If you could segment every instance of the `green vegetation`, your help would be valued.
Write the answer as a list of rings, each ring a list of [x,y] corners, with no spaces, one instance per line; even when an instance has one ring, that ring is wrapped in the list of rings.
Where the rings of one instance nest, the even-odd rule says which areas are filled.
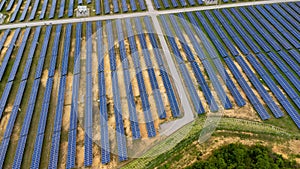
[[[266,147],[259,145],[251,146],[247,146],[240,144],[230,144],[219,149],[214,151],[212,155],[208,159],[197,161],[186,169],[204,169],[208,168],[211,169],[216,168],[220,169],[225,168],[237,168],[241,169],[254,168],[266,169],[271,168],[299,168],[300,166],[294,161],[290,161],[285,159],[280,155],[276,154]]]
[[[189,162],[202,156],[203,151],[219,140],[210,139],[201,145],[197,142],[199,135],[203,129],[203,125],[205,121],[205,116],[199,116],[194,123],[190,123],[173,134],[157,145],[153,146],[149,151],[139,158],[134,160],[129,163],[125,164],[121,167],[130,169],[135,168],[157,168],[161,167],[166,168],[172,168],[181,165],[181,167],[186,166]],[[286,143],[287,141],[300,138],[299,132],[293,132],[293,130],[288,130],[280,128],[270,124],[240,119],[233,118],[223,117],[219,123],[216,130],[213,134],[213,138],[238,138],[241,140],[258,140],[252,142],[258,143],[262,143],[266,142],[268,145],[275,144],[279,144]],[[173,141],[177,139],[182,133],[188,133],[175,147],[172,147]],[[172,148],[164,153],[157,156],[157,152],[161,152],[162,149],[169,149],[167,148]]]

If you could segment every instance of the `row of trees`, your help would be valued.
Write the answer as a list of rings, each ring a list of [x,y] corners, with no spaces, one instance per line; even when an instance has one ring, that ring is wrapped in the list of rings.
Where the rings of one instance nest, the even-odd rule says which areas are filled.
[[[284,159],[281,155],[276,154],[266,147],[259,145],[252,146],[248,146],[240,144],[229,144],[219,149],[214,151],[213,153],[208,159],[199,161],[186,168],[189,169],[228,169],[232,168],[245,169],[284,169],[288,168],[293,169],[300,168],[300,165],[293,161],[288,160]]]

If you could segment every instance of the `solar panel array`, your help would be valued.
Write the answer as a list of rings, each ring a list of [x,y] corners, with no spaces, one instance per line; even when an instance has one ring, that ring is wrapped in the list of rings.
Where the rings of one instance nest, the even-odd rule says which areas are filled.
[[[161,19],[162,23],[165,29],[165,32],[169,41],[171,45],[172,50],[175,55],[176,60],[182,73],[182,77],[183,77],[185,81],[188,86],[187,87],[189,91],[193,105],[197,113],[200,114],[204,113],[204,109],[199,97],[193,84],[191,78],[185,65],[182,59],[182,57],[176,44],[174,37],[171,32],[168,28],[169,27],[164,16],[162,14]],[[195,69],[199,69],[200,68],[196,65],[195,64]],[[200,72],[199,70],[198,72]]]
[[[43,45],[42,49],[46,47],[46,50],[41,52],[40,55],[38,63],[38,67],[36,69],[36,74],[34,82],[32,88],[29,101],[21,131],[20,136],[20,138],[18,142],[16,153],[14,157],[13,169],[14,168],[20,168],[21,166],[22,161],[28,134],[29,133],[29,129],[33,114],[36,102],[36,100],[40,83],[41,79],[41,76],[37,76],[37,74],[42,74],[40,73],[42,70],[44,65],[45,57],[47,49],[47,46],[49,42],[49,39],[52,28],[52,26],[47,26],[46,31],[45,37],[48,37],[44,39]],[[35,36],[31,50],[32,48],[33,52],[35,49],[35,45],[33,44],[36,44],[38,40],[40,30],[40,26],[38,32],[38,33],[35,34]]]
[[[145,35],[144,37],[142,25],[139,18],[135,18],[136,27],[138,35],[139,41],[142,47],[143,54],[145,61],[149,78],[150,78],[150,81],[155,101],[158,115],[160,119],[162,119],[166,118],[166,114],[161,96],[161,94],[159,90],[158,83],[156,78],[155,73],[153,69],[153,66],[148,48],[146,42]]]
[[[56,31],[54,36],[54,40],[51,53],[51,57],[50,66],[48,69],[48,78],[46,84],[41,111],[38,126],[37,133],[34,146],[33,153],[31,161],[31,168],[39,168],[40,164],[41,157],[43,144],[45,133],[46,124],[49,111],[49,107],[50,103],[54,80],[53,77],[58,55],[59,42],[62,28],[62,25],[58,25],[57,27],[56,25]]]
[[[173,0],[169,1],[165,0],[153,0],[155,8],[158,9],[166,9],[173,8],[188,7],[202,5],[205,3],[201,0],[196,0],[198,1],[192,0],[186,0],[188,1],[182,0]]]
[[[180,116],[180,112],[178,104],[169,78],[160,53],[158,43],[155,37],[154,31],[151,24],[149,17],[145,17],[144,20],[146,27],[146,32],[147,32],[150,39],[151,46],[153,47],[155,57],[156,61],[159,66],[160,74],[162,78],[164,86],[166,90],[166,91],[173,117],[177,117]]]
[[[129,60],[128,62],[126,51],[124,39],[124,33],[123,33],[121,20],[117,20],[116,23],[117,30],[118,36],[119,45],[120,55],[120,60],[122,61],[122,65],[124,77],[124,83],[126,87],[126,92],[128,105],[128,109],[130,114],[130,124],[132,132],[133,139],[140,139],[141,137],[140,131],[137,114],[136,109],[136,105],[134,100],[134,96],[132,92],[132,87],[130,74],[129,69]]]
[[[22,78],[14,101],[13,108],[10,115],[8,122],[6,126],[3,138],[1,143],[0,150],[1,148],[0,164],[0,168],[3,168],[4,162],[9,144],[11,135],[12,135],[13,130],[18,113],[20,111],[20,107],[22,99],[29,75],[28,72],[30,70],[32,62],[32,59],[34,52],[29,52],[28,57],[27,55],[26,65],[30,65],[29,66],[24,68]],[[36,40],[37,41],[40,34],[41,27],[37,27],[35,33],[34,40],[32,41],[31,48],[32,51],[35,51]],[[25,32],[24,39],[22,42],[26,43],[30,29],[31,28],[27,28]],[[23,53],[24,48],[23,50],[22,44],[19,49],[19,53]],[[26,131],[29,129],[25,129],[21,131],[21,136],[23,131],[24,133],[22,134],[26,135]],[[31,100],[30,99],[31,103],[33,102],[32,98]],[[29,69],[28,71],[25,69]]]
[[[72,24],[68,24],[66,28],[66,32],[64,44],[64,49],[61,67],[60,77],[60,81],[59,85],[57,102],[55,116],[54,124],[52,132],[52,140],[50,154],[48,166],[48,168],[57,168],[58,159],[60,143],[61,132],[62,122],[62,118],[65,98],[66,82],[66,78],[68,67],[68,62],[70,50],[71,38]]]
[[[113,98],[114,102],[114,108],[113,106],[116,124],[116,135],[118,151],[118,157],[119,161],[123,161],[128,159],[127,155],[126,138],[124,130],[123,115],[121,104],[120,91],[119,92],[118,81],[118,71],[116,71],[116,66],[117,66],[116,62],[116,58],[115,51],[112,25],[111,21],[107,21],[106,30],[107,30],[108,40],[108,46],[107,46],[109,53],[110,66],[112,83]]]
[[[282,107],[290,116],[298,127],[299,127],[298,100],[299,97],[297,93],[299,86],[299,64],[296,58],[300,55],[295,48],[298,48],[295,42],[298,36],[296,28],[287,23],[293,21],[291,16],[284,18],[290,18],[285,20],[274,10],[278,10],[287,15],[279,5],[274,4],[272,5],[249,7],[246,10],[244,7],[238,8],[242,14],[246,17],[251,24],[246,22],[235,8],[227,9],[222,9],[223,14],[215,9],[213,12],[215,16],[212,15],[210,11],[205,11],[206,19],[200,12],[196,12],[199,21],[221,55],[234,76],[242,88],[255,109],[258,111],[262,119],[266,119],[270,118],[265,109],[251,90],[247,89],[246,82],[243,78],[232,60],[226,52],[226,47],[233,56],[259,94],[276,118],[281,118],[284,114],[275,101],[268,93],[258,78],[248,65],[251,65],[269,88]],[[194,17],[192,13],[187,13],[189,20],[195,25],[199,24],[194,21]],[[284,96],[276,84],[275,81],[276,80],[289,97]],[[269,42],[269,45],[276,51],[274,52],[267,46],[265,41]],[[248,62],[239,54],[239,50],[244,55]],[[254,29],[257,29],[262,36],[258,35]],[[262,50],[255,44],[255,42],[261,46]],[[281,71],[288,79],[283,78]],[[280,37],[279,33],[284,35],[284,37]],[[225,44],[220,43],[219,38]],[[210,25],[214,27],[215,33],[213,30]],[[220,22],[223,27],[218,26]],[[262,67],[265,66],[269,72]],[[267,57],[263,52],[267,52]],[[290,100],[296,105],[291,104]],[[257,11],[263,14],[261,16]],[[281,24],[287,24],[281,27]],[[271,76],[271,74],[274,78],[274,82]],[[197,27],[201,31],[201,27]],[[273,24],[274,27],[269,26]],[[216,35],[220,36],[218,39]],[[234,43],[229,42],[232,40]],[[287,53],[284,49],[288,50]],[[268,19],[266,21],[264,17]],[[245,44],[242,40],[246,42]]]
[[[237,89],[224,67],[216,53],[205,37],[204,33],[199,30],[200,29],[195,29],[195,31],[200,38],[203,43],[204,47],[206,48],[209,55],[208,55],[213,61],[213,62],[217,69],[223,81],[226,85],[229,90],[234,98],[238,106],[241,107],[245,105],[246,104],[244,100]],[[202,60],[207,59],[206,57],[201,50],[198,44],[197,45],[197,41],[193,35],[193,33],[191,27],[189,27],[185,19],[184,21],[184,17],[183,14],[179,14],[180,19],[179,19],[181,23],[188,35],[197,53],[201,53],[202,58],[200,59]],[[191,23],[194,25],[197,23],[194,17],[193,18],[190,12],[188,15],[190,18]]]
[[[119,0],[106,0],[102,1],[98,0],[91,0],[87,1],[77,0],[79,1],[72,0],[68,1],[64,0],[60,1],[55,0],[51,1],[47,0],[43,1],[39,0],[29,1],[18,0],[16,3],[15,0],[6,1],[8,0],[4,0],[0,2],[0,12],[11,12],[8,22],[12,23],[17,21],[21,22],[27,20],[33,20],[37,19],[37,18],[41,20],[46,19],[50,19],[68,17],[72,17],[75,15],[74,13],[77,7],[77,5],[82,6],[86,6],[90,9],[89,11],[90,15],[104,15],[116,13],[123,13],[132,12],[145,11],[147,8],[144,0],[130,0],[128,4],[126,0],[117,1]]]
[[[92,164],[93,155],[92,148],[93,128],[93,103],[92,82],[92,33],[92,26],[91,22],[87,22],[86,25],[86,70],[85,68],[86,74],[86,82],[85,103],[85,119],[84,124],[85,134],[84,145],[85,149],[84,156],[84,165],[87,166],[91,166]]]
[[[300,98],[298,92],[300,92],[299,31],[299,19],[291,14],[299,15],[297,3],[288,3],[236,8],[172,15],[163,15],[159,17],[178,68],[188,91],[192,105],[197,113],[202,115],[206,110],[206,103],[211,111],[215,112],[219,110],[217,103],[221,103],[226,110],[235,107],[234,100],[238,107],[243,107],[246,103],[229,73],[229,71],[263,121],[271,118],[269,112],[273,114],[276,119],[285,116],[283,109],[300,129]],[[157,132],[154,123],[154,115],[162,119],[167,118],[167,107],[164,103],[162,91],[158,81],[161,77],[172,115],[176,118],[181,116],[176,94],[159,48],[159,44],[149,17],[110,21],[106,21],[105,34],[108,36],[103,36],[102,21],[96,21],[96,48],[92,42],[93,27],[91,22],[87,22],[85,26],[86,30],[85,77],[86,84],[84,127],[85,131],[84,152],[84,166],[93,166],[93,130],[94,98],[98,97],[99,104],[100,124],[101,164],[108,164],[111,160],[111,150],[114,146],[110,139],[115,136],[119,162],[128,160],[127,133],[125,122],[125,113],[129,113],[130,131],[133,139],[137,140],[142,138],[140,126],[145,125],[149,138],[156,136]],[[50,102],[56,102],[54,120],[50,134],[51,143],[48,164],[48,168],[57,168],[61,145],[62,125],[64,109],[69,59],[74,56],[74,61],[72,89],[72,100],[69,119],[68,146],[66,168],[76,168],[77,117],[80,85],[82,36],[83,24],[79,22],[76,26],[75,38],[76,36],[74,55],[71,54],[72,24],[54,26],[56,30],[53,36],[54,40],[51,53],[47,54],[48,46],[51,39],[52,26],[47,26],[44,34],[41,27],[10,30],[3,31],[0,43],[1,50],[8,39],[11,39],[1,63],[1,80],[5,80],[6,84],[1,96],[0,107],[0,120],[3,114],[15,84],[18,88],[10,114],[0,146],[0,168],[5,167],[4,165],[17,117],[22,113],[24,117],[16,146],[12,168],[21,168],[23,160],[36,104],[40,103],[39,118],[31,161],[31,168],[39,168],[46,138],[46,131]],[[113,115],[115,119],[114,135],[109,134],[109,118],[106,82],[106,71],[108,71],[112,82]],[[50,58],[47,79],[42,101],[37,100],[40,90],[46,59],[49,54]],[[136,78],[140,101],[144,119],[140,121],[132,78]],[[34,76],[30,77],[40,37],[43,32],[43,42],[37,60]],[[93,93],[93,73],[97,73],[99,94]],[[23,98],[28,88],[29,94],[25,113],[21,109],[21,104],[25,103]],[[56,73],[59,77],[58,93],[52,93]],[[97,53],[97,71],[92,67],[94,47]],[[105,52],[107,52],[110,70],[106,70],[104,62]],[[31,4],[29,0],[21,16],[25,18]],[[11,10],[15,0],[10,0],[6,9]],[[60,48],[62,48],[61,64],[56,65],[57,59],[60,55]],[[125,98],[118,83],[125,84]],[[122,105],[123,97],[129,106],[124,109]],[[20,81],[16,84],[17,73],[21,71]],[[65,11],[65,2],[60,4],[61,11]],[[201,101],[199,91],[203,93],[205,102]],[[121,60],[122,68],[118,68],[118,60]],[[65,31],[63,39],[60,43],[61,33]],[[188,3],[184,1],[179,1],[180,6]],[[135,77],[130,74],[134,67]],[[127,9],[122,1],[122,10]],[[32,86],[26,85],[32,79]],[[33,5],[39,7],[38,0]],[[153,96],[153,104],[151,104],[150,96]],[[148,81],[151,87],[145,87]],[[9,69],[9,76],[4,76]],[[157,112],[151,111],[154,106]],[[20,9],[18,0],[16,7]],[[14,64],[8,68],[9,62]],[[219,52],[220,59],[214,48]],[[213,83],[209,86],[208,79]],[[132,6],[136,1],[130,1]],[[55,100],[50,96],[57,96]],[[188,20],[194,26],[189,25]],[[231,93],[232,99],[228,97]]]
[[[102,42],[103,37],[102,30],[102,23],[103,22],[100,21],[96,22],[97,32],[97,48],[98,68],[98,80],[99,86],[98,84],[99,90],[99,99],[100,105],[99,103],[100,111],[100,115],[101,137],[101,162],[102,164],[106,164],[110,162],[110,146],[108,128],[108,118],[106,94],[104,67],[103,44],[103,40]]]
[[[80,63],[81,41],[82,27],[82,23],[77,23],[76,26],[76,42],[75,46],[74,65],[73,76],[72,95],[72,99],[70,117],[70,122],[68,136],[68,150],[66,166],[67,169],[73,168],[75,167],[76,151],[76,140],[77,130],[78,102],[79,95],[80,75]]]
[[[142,70],[140,66],[140,61],[135,40],[134,33],[132,28],[131,21],[130,19],[126,19],[125,22],[127,31],[127,35],[130,46],[130,49],[131,55],[134,65],[136,77],[138,83],[138,87],[142,103],[142,107],[144,115],[144,118],[146,125],[148,136],[148,137],[152,137],[156,136],[156,131],[154,127],[153,119],[148,98],[148,93],[147,95],[146,88],[144,82],[144,78],[142,72]]]
[[[15,30],[14,34],[10,43],[3,59],[1,63],[0,72],[0,81],[1,81],[5,71],[6,67],[11,56],[13,51],[21,29],[19,28]]]

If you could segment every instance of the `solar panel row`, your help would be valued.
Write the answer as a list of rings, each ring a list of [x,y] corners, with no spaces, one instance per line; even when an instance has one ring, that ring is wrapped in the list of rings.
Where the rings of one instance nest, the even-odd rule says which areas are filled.
[[[49,17],[47,18],[52,19],[53,19],[55,14],[56,8],[57,0],[52,0],[52,2],[50,10]]]
[[[30,30],[30,28],[27,28],[25,32],[20,46],[15,60],[9,76],[8,81],[5,88],[1,98],[0,111],[0,119],[2,115],[7,102],[8,97],[13,83],[13,81],[16,75],[21,59],[23,55],[27,40],[29,36]],[[36,30],[35,34],[35,38],[32,43],[35,44],[38,38],[40,32],[40,28],[39,26]],[[30,66],[31,64],[31,62],[26,62],[26,64]],[[36,47],[32,46],[33,49],[30,50],[34,52],[35,48]],[[28,57],[29,60],[30,58],[33,54],[29,54]],[[27,70],[24,70],[23,76],[26,74]],[[22,80],[24,80],[23,77]]]
[[[273,81],[268,74],[254,57],[255,56],[249,55],[248,54],[247,58],[254,68],[263,79],[270,89],[274,94],[277,99],[290,116],[298,127],[298,128],[300,127],[299,125],[300,119],[297,120],[297,116],[299,116],[297,113],[297,111],[288,100]]]
[[[184,28],[186,33],[187,33],[189,38],[193,45],[193,46],[197,53],[200,60],[202,60],[207,59],[205,55],[202,51],[197,43],[197,41],[194,36],[193,32],[191,31],[193,27],[194,28],[198,36],[201,40],[207,50],[209,54],[208,57],[212,58],[213,62],[226,85],[230,91],[238,105],[238,106],[242,106],[245,105],[245,102],[238,91],[230,78],[227,73],[219,59],[209,43],[208,40],[205,36],[200,30],[196,28],[197,23],[195,19],[192,15],[188,15],[189,18],[193,26],[192,28],[187,26],[188,25],[182,13],[179,14],[181,24]]]
[[[21,7],[23,1],[21,0],[19,0],[16,7],[15,6],[14,11],[10,18],[9,22],[14,22],[16,18],[17,14],[18,14]]]
[[[48,4],[48,0],[45,0],[43,3],[42,9],[40,15],[39,19],[42,20],[40,19],[44,19],[46,12],[46,11]]]
[[[172,49],[172,51],[174,54],[177,62],[181,71],[183,77],[186,83],[185,83],[187,87],[190,94],[191,99],[193,103],[193,105],[197,113],[200,114],[204,113],[205,111],[198,95],[192,81],[187,69],[183,61],[182,60],[182,55],[181,55],[178,47],[176,44],[175,40],[174,35],[169,28],[170,28],[169,24],[168,24],[166,19],[165,16],[162,15],[160,18],[165,31],[165,33],[170,44]],[[199,69],[198,65],[196,64],[194,68],[197,69]],[[196,72],[200,72],[201,71],[197,71],[193,70]]]
[[[299,14],[298,14],[291,8],[285,3],[281,3],[280,5],[286,12],[290,14],[290,16],[291,16],[299,22],[300,22]]]
[[[270,117],[267,112],[263,106],[259,101],[251,89],[249,85],[248,85],[238,69],[237,68],[233,61],[232,61],[230,57],[225,56],[223,58],[228,67],[239,84],[240,86],[243,90],[250,102],[263,120],[270,118]],[[211,39],[216,38],[216,35],[210,30],[212,30],[203,16],[200,12],[196,12],[198,19],[202,25],[206,25],[204,28],[206,32],[210,32],[209,35]],[[214,42],[217,42],[217,45],[214,46],[216,46],[219,53],[224,53],[225,49],[224,48],[221,44],[218,39],[215,39]]]
[[[300,15],[300,11],[299,13],[300,8],[294,3],[288,2],[290,3],[287,3],[289,7],[291,7],[296,13]]]
[[[11,136],[18,113],[18,112],[22,110],[19,108],[22,100],[23,95],[26,85],[28,77],[29,74],[27,73],[26,69],[30,70],[32,59],[34,53],[33,51],[31,56],[30,52],[27,57],[26,64],[30,66],[24,68],[24,69],[21,82],[17,92],[17,94],[14,102],[13,109],[9,118],[8,123],[6,127],[2,142],[0,149],[1,149],[0,166],[1,169],[2,167],[5,159],[9,141],[10,141],[10,136]],[[35,50],[35,48],[34,47],[39,36],[41,27],[37,27],[34,38],[31,45],[31,50]],[[25,128],[25,129],[21,131],[21,135],[24,135],[28,129],[29,128]],[[29,35],[30,29],[27,29],[25,34],[25,38],[28,37],[27,32]],[[29,105],[33,103],[33,97],[31,97],[29,104]],[[39,81],[38,81],[34,83],[35,87]],[[34,108],[29,106],[29,110]],[[24,40],[23,42],[24,42],[28,40]],[[29,123],[29,118],[28,121],[27,123]],[[22,50],[24,49],[19,49]]]
[[[92,76],[92,48],[93,50],[92,41],[92,23],[87,21],[86,26],[86,65],[85,69],[86,73],[86,87],[85,108],[85,116],[84,127],[85,131],[84,148],[84,165],[86,166],[90,166],[92,165],[93,157],[92,147],[93,129],[93,100],[92,85],[93,81]]]
[[[31,168],[39,168],[40,162],[41,154],[43,143],[44,135],[46,124],[48,114],[48,110],[50,102],[51,95],[53,83],[53,75],[51,76],[50,77],[48,73],[48,77],[45,90],[40,117],[39,121],[37,134],[36,136],[33,154],[31,164]],[[54,69],[50,67],[55,67],[56,64],[57,52],[54,52],[57,50],[59,43],[58,43],[60,36],[62,25],[58,25],[56,28],[56,31],[54,44],[52,48],[52,52],[50,66],[49,70]],[[43,46],[47,44],[49,42],[45,42],[44,42]],[[46,28],[50,30],[50,27]],[[47,41],[49,41],[50,40],[46,38]],[[42,52],[41,55],[45,55]]]
[[[251,82],[257,90],[260,95],[265,102],[271,110],[275,116],[275,117],[279,118],[279,117],[283,116],[283,114],[279,108],[268,94],[255,75],[250,69],[242,57],[238,56],[237,55],[236,59],[243,70],[246,74],[250,80]],[[225,25],[227,24],[224,18],[222,24]],[[219,14],[217,15],[219,15],[218,19],[221,20],[222,18],[223,17]],[[229,26],[227,30],[225,27],[225,29],[229,34],[231,36],[228,30],[230,28]],[[236,34],[232,31],[234,30],[231,30],[233,34]],[[215,13],[217,13],[216,11]]]
[[[291,33],[293,36],[299,40],[300,38],[299,32],[298,32],[300,30],[299,25],[296,21],[294,24],[295,26],[296,24],[295,28],[293,27],[287,22],[286,21],[282,16],[281,14],[279,14],[274,8],[273,9],[271,5],[264,5],[264,6],[268,11],[271,15],[271,16],[269,15],[271,18],[272,15],[274,19],[269,19],[273,21],[271,23],[275,24],[275,23],[279,24],[277,23],[279,22],[275,22],[275,19],[281,23],[283,27],[285,27],[287,31]],[[280,28],[280,25],[279,25],[276,26]],[[283,15],[284,16],[285,16],[287,15]],[[295,29],[298,29],[298,31],[297,30]]]
[[[126,88],[126,93],[128,105],[128,109],[130,116],[130,123],[132,134],[133,139],[138,139],[141,137],[140,132],[137,115],[136,110],[136,105],[134,99],[133,93],[132,91],[132,87],[130,73],[128,69],[129,68],[125,45],[124,41],[124,37],[122,29],[122,25],[121,20],[118,19],[116,22],[117,31],[118,35],[119,46],[120,54],[120,58],[122,62],[123,71],[124,81]]]
[[[21,29],[19,28],[17,29],[16,29],[13,36],[11,40],[8,48],[2,61],[0,69],[0,81],[2,80],[6,67],[11,56],[17,40],[19,36]]]
[[[31,11],[30,18],[29,16],[29,20],[33,20],[35,18],[36,12],[38,8],[40,0],[35,0],[34,5]],[[20,21],[24,21],[26,16],[29,5],[30,5],[30,1],[26,2],[28,3],[28,7],[26,5],[26,10],[24,10],[20,19]]]
[[[128,159],[127,155],[126,138],[124,130],[123,117],[120,94],[118,83],[118,75],[116,69],[116,59],[114,43],[114,38],[112,30],[113,27],[111,21],[107,21],[106,29],[107,31],[107,35],[109,36],[108,41],[108,46],[110,61],[110,66],[112,83],[112,87],[114,104],[114,112],[116,124],[116,135],[118,151],[118,157],[119,161],[123,161]]]
[[[186,45],[187,43],[183,36],[175,19],[174,16],[170,16],[170,17],[173,27],[175,26],[175,32],[179,39],[181,44],[182,45],[187,57],[190,62],[196,78],[201,87],[204,94],[206,98],[207,103],[210,105],[211,109],[213,112],[218,110],[218,106],[217,105],[214,98],[213,98],[210,90],[199,68],[197,63],[196,63],[192,53],[189,47]],[[207,62],[205,61],[206,57],[202,51],[199,48],[195,48],[196,50],[197,55],[203,64],[211,79],[215,79],[216,81],[213,82],[213,85],[215,89],[216,89],[221,101],[225,104],[222,105],[226,105],[226,95],[224,95],[224,91],[223,90],[220,86],[218,79],[217,81],[216,79],[214,71],[211,69],[211,65]],[[191,36],[191,34],[188,35]],[[222,97],[225,96],[224,98]]]
[[[272,4],[271,6],[280,14],[277,14],[277,17],[282,17],[287,21],[296,29],[299,31],[300,31],[299,24],[295,19],[291,16],[278,4]]]
[[[143,109],[146,126],[148,134],[148,137],[152,137],[156,136],[156,130],[155,130],[150,108],[149,100],[148,99],[148,95],[146,91],[146,86],[145,88],[144,80],[140,66],[140,63],[136,45],[134,34],[130,20],[131,19],[125,19],[126,24],[127,34],[130,46],[131,55],[133,59],[135,69],[136,77],[138,84],[139,91],[142,103],[142,107]]]
[[[82,24],[83,23],[77,23],[76,26],[76,40],[75,44],[76,44],[75,48],[74,63],[74,67],[73,71],[74,77],[73,75],[72,95],[72,99],[70,115],[70,120],[68,136],[68,151],[67,155],[66,168],[70,169],[75,167],[76,155],[76,142],[77,130],[78,100],[79,95],[80,75],[80,60],[81,44]]]
[[[156,61],[159,66],[160,74],[162,78],[166,91],[170,105],[173,117],[177,117],[180,116],[180,112],[176,98],[169,78],[163,63],[162,59],[156,38],[155,39],[154,33],[155,33],[152,27],[149,17],[145,17],[144,20],[144,24],[145,22],[147,32],[150,39],[151,44],[153,48]]]
[[[59,152],[59,148],[61,132],[61,128],[62,118],[64,103],[64,96],[66,84],[66,76],[61,76],[60,79],[59,88],[56,107],[55,115],[54,120],[54,124],[52,134],[52,140],[51,144],[50,153],[49,159],[48,168],[57,168],[58,158]],[[64,62],[64,61],[65,60],[61,61]]]
[[[156,105],[158,115],[160,119],[162,119],[166,118],[166,114],[163,103],[161,95],[155,73],[153,67],[152,69],[153,65],[151,59],[149,50],[148,50],[144,33],[143,34],[142,24],[139,18],[135,18],[135,24],[137,31],[139,39],[139,41],[142,47],[142,50],[144,58],[147,68],[147,70],[151,85],[152,89],[152,94],[153,94]]]
[[[1,36],[0,45],[0,49],[1,51],[7,38],[10,32],[10,29],[6,29],[8,30],[4,30],[6,31],[4,32],[2,38]]]
[[[278,19],[277,17],[277,21],[262,7],[264,6],[256,6],[256,8],[274,27],[273,29],[270,28],[272,27],[265,27],[269,30],[273,30],[275,32],[279,31],[291,44],[297,48],[300,48],[300,45],[296,39],[292,36],[293,35],[298,38],[299,37],[299,33],[296,33],[294,29],[290,29],[293,31],[287,30],[286,30],[278,23]],[[282,41],[280,42],[282,42],[284,46],[288,46],[284,44],[288,42]],[[276,16],[275,11],[271,14]],[[260,21],[265,21],[265,20],[261,18]],[[285,24],[286,26],[284,27],[288,28],[286,23]],[[268,24],[268,25],[272,26],[269,24]],[[275,27],[277,29],[274,29]],[[292,33],[292,35],[291,34],[288,33]],[[282,21],[281,23],[283,24]],[[281,21],[280,19],[279,21]],[[288,49],[287,47],[286,49]]]

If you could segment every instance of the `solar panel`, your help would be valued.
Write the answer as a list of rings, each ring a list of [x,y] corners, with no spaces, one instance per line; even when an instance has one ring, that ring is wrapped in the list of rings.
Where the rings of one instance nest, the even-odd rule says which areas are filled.
[[[16,29],[14,34],[12,38],[8,48],[2,61],[0,69],[0,81],[1,81],[5,71],[7,65],[12,53],[15,46],[15,44],[17,40],[20,33],[20,29],[21,30],[19,27],[18,29]]]
[[[44,19],[46,11],[48,4],[48,0],[45,0],[43,3],[42,8],[39,19],[42,20],[40,19]],[[33,15],[33,14],[32,13],[32,15]]]

